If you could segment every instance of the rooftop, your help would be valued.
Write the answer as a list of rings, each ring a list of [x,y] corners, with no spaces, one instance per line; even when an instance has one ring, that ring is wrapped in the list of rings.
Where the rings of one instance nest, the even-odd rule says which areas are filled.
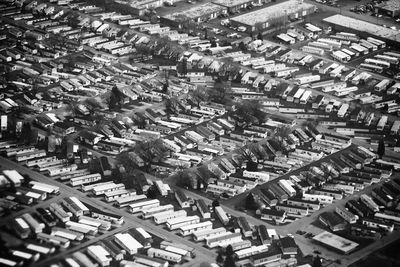
[[[156,0],[135,0],[131,2],[131,5],[132,7],[140,9],[141,8],[146,8],[146,4],[147,5],[158,1]]]
[[[232,7],[244,4],[245,3],[249,3],[253,1],[251,0],[214,0],[211,2],[225,7]]]
[[[211,3],[206,3],[201,5],[195,6],[186,10],[180,11],[163,16],[163,18],[175,21],[181,19],[192,19],[200,17],[205,15],[214,13],[219,12],[221,12],[226,9],[219,5]]]
[[[388,28],[364,21],[345,16],[338,14],[322,19],[326,22],[343,27],[354,30],[367,33],[379,37],[392,40],[396,42],[400,42],[400,33],[399,31]]]
[[[381,3],[376,6],[382,9],[389,10],[393,11],[400,10],[400,2],[397,0],[388,0],[390,1],[383,2]]]
[[[231,20],[239,22],[244,24],[253,26],[258,23],[263,23],[271,19],[284,16],[285,14],[289,15],[297,12],[302,10],[306,10],[315,7],[314,5],[306,3],[300,3],[296,0],[291,0],[277,4],[261,9],[251,12],[232,18]]]
[[[313,237],[313,240],[315,240],[333,248],[335,248],[339,250],[344,253],[348,253],[357,247],[359,244],[352,241],[326,231],[325,231]]]

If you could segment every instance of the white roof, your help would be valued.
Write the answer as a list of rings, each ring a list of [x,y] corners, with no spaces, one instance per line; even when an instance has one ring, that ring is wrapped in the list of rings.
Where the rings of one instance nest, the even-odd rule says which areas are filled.
[[[275,229],[267,229],[268,236],[277,236],[277,233]]]
[[[21,182],[25,179],[24,178],[21,174],[20,175],[18,171],[14,170],[3,170],[3,174],[9,178],[12,182],[17,183]]]
[[[21,227],[25,228],[29,228],[29,226],[24,219],[20,218],[18,218],[14,219],[18,222],[16,223],[19,223]]]
[[[142,228],[140,227],[135,229],[143,236],[143,237],[147,239],[152,237],[151,236],[151,235]]]
[[[326,22],[358,31],[365,32],[371,34],[375,36],[384,38],[392,40],[400,43],[400,31],[395,30],[364,21],[365,20],[360,20],[345,16],[338,14],[322,19]]]
[[[127,247],[132,249],[135,250],[142,248],[143,248],[142,244],[141,244],[134,238],[129,234],[127,233],[119,233],[115,235],[115,239],[116,238]]]
[[[337,249],[345,253],[347,253],[356,248],[359,244],[350,240],[346,239],[342,237],[326,231],[325,231],[313,237],[313,240],[315,240]]]
[[[97,256],[100,262],[106,262],[110,260],[111,259],[107,256],[110,256],[109,252],[106,249],[99,245],[92,245],[87,248],[89,252],[90,251],[93,254]]]
[[[311,9],[314,5],[302,2],[301,4],[296,0],[290,0],[292,1],[287,1],[270,6],[251,12],[232,18],[231,20],[239,22],[244,24],[253,26],[257,23],[262,23],[277,17],[282,17],[286,15],[284,14],[290,15],[303,10]]]

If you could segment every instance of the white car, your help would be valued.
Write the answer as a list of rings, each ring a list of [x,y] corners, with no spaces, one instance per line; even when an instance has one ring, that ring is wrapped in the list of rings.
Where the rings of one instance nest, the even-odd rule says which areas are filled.
[[[241,26],[237,28],[237,31],[241,32],[245,32],[246,31],[246,27],[242,26]]]

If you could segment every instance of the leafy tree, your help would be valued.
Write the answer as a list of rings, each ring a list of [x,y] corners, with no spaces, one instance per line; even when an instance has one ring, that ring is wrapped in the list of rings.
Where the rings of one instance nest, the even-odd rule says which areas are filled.
[[[389,108],[388,104],[385,104],[382,108],[382,112],[384,113],[388,113]]]
[[[240,42],[238,46],[239,46],[239,49],[243,51],[247,51],[247,48],[243,41],[241,42]]]
[[[167,80],[165,83],[163,83],[162,89],[163,93],[168,93],[169,84]]]
[[[228,245],[225,250],[226,256],[228,257],[232,257],[234,253],[232,245]]]
[[[258,160],[261,160],[267,157],[267,154],[263,148],[258,143],[254,143],[249,145],[249,148],[254,155]]]
[[[190,173],[183,171],[181,171],[176,174],[176,185],[180,187],[186,188],[195,188],[196,185],[197,187],[198,180],[195,175],[190,175]]]
[[[221,104],[228,104],[230,95],[232,94],[231,83],[228,81],[219,81],[221,82],[217,82],[212,90],[210,90],[210,95],[213,100]]]
[[[313,262],[312,267],[322,267],[322,263],[321,259],[317,254],[316,258],[315,256]]]
[[[211,47],[217,47],[217,44],[215,40],[211,40],[210,43],[211,43]]]
[[[236,265],[234,260],[233,257],[230,256],[226,257],[226,258],[223,266],[226,267],[235,267]]]
[[[27,144],[26,145],[31,143],[33,135],[32,127],[30,123],[29,122],[25,122],[22,127],[21,132],[21,134],[19,138],[19,143],[23,144]]]
[[[259,40],[263,40],[263,36],[261,32],[259,32],[257,36],[258,41]]]
[[[251,210],[256,210],[258,208],[254,198],[254,195],[251,193],[249,193],[246,198],[245,205],[246,209]]]
[[[108,106],[110,110],[112,110],[121,109],[123,102],[124,97],[123,95],[116,86],[114,86],[111,91],[110,96],[108,100]]]
[[[378,144],[377,153],[380,158],[382,158],[385,154],[385,145],[384,140],[385,139],[381,138]]]
[[[220,206],[220,204],[218,200],[216,199],[212,202],[212,206],[214,210],[216,208],[214,207]]]
[[[125,167],[126,172],[129,174],[131,174],[135,172],[135,170],[139,168],[139,167],[136,163],[130,156],[130,152],[125,151],[117,155],[116,160]]]
[[[166,99],[165,103],[166,111],[172,114],[174,114],[178,112],[179,110],[179,99],[176,97],[171,97],[167,99]]]
[[[218,264],[222,264],[224,261],[224,259],[221,253],[218,253],[216,260],[216,261]]]
[[[152,185],[149,189],[147,193],[147,197],[151,199],[156,199],[158,195],[158,191],[155,185]]]
[[[199,167],[198,166],[197,170],[199,178],[200,179],[204,182],[203,183],[207,184],[209,179],[210,179],[211,175],[211,174],[208,168],[206,167],[208,166],[203,165]]]

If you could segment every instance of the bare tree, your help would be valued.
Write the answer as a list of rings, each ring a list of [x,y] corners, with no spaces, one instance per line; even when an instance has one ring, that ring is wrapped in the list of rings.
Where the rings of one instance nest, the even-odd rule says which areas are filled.
[[[209,95],[207,89],[204,87],[199,87],[199,85],[196,89],[189,92],[189,96],[192,101],[199,107],[201,102],[210,100],[209,99]]]
[[[173,114],[178,112],[179,110],[179,99],[176,97],[171,97],[167,99],[166,100],[165,102],[166,110],[169,112]]]
[[[153,140],[146,142],[139,143],[135,146],[134,150],[140,155],[144,162],[144,168],[147,170],[151,169],[150,168],[152,163],[159,162],[163,160],[164,159],[166,155],[167,149],[164,145],[161,139],[155,139],[157,140]]]

